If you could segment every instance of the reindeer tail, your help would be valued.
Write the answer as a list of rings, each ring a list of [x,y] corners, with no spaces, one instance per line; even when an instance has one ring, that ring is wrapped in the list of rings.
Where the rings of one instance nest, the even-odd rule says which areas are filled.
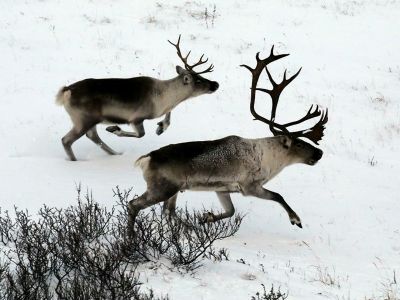
[[[140,167],[144,172],[146,168],[147,169],[151,158],[149,153],[138,158],[135,163],[135,167]]]
[[[71,91],[67,88],[69,87],[63,86],[58,92],[56,96],[56,104],[62,106],[64,106],[69,100],[71,96]]]

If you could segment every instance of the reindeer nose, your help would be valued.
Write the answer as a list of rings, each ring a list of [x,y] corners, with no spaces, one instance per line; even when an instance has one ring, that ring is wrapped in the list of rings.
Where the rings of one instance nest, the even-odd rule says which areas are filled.
[[[215,92],[219,87],[219,86],[218,82],[212,81],[214,82],[211,82],[210,86],[210,90],[211,92]]]
[[[316,160],[318,160],[322,158],[323,152],[322,150],[318,149],[317,148],[315,152],[314,153],[314,157],[312,157]]]

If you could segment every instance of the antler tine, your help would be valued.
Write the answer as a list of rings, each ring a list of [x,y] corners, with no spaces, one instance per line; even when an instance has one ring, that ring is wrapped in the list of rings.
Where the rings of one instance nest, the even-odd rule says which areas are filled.
[[[172,43],[170,40],[167,40],[170,44],[174,46],[179,48],[180,41],[181,37],[181,33],[178,38],[177,44]]]
[[[257,63],[261,61],[260,56],[259,58],[260,52],[257,52],[256,55],[256,59]],[[273,51],[274,45],[273,45],[271,49],[270,55],[271,55]]]
[[[317,104],[315,108],[312,112],[314,105],[311,105],[310,109],[308,111],[305,116],[298,120],[294,121],[285,124],[283,125],[287,127],[291,126],[296,125],[303,122],[316,117],[320,116],[322,112]]]
[[[293,81],[299,74],[302,69],[301,67],[293,76],[292,76],[288,79],[286,79],[287,71],[285,68],[283,79],[281,82],[282,83],[277,84],[270,73],[266,65],[265,69],[268,76],[269,80],[274,88],[273,90],[259,89],[265,92],[274,92],[275,89],[281,93],[285,87]]]
[[[321,112],[320,110],[319,113],[321,116],[320,120],[313,126],[307,129],[299,131],[293,132],[292,131],[291,136],[296,138],[299,137],[303,137],[308,139],[318,145],[320,140],[321,140],[324,135],[325,125],[328,121],[328,109],[326,109],[326,111]]]
[[[275,61],[284,57],[288,56],[290,54],[283,54],[275,55],[273,52],[274,48],[274,44],[271,49],[270,54],[267,58],[264,59],[260,59],[260,52],[256,52],[256,58],[257,64],[255,68],[254,69],[245,64],[239,65],[246,68],[251,72],[252,72],[253,76],[258,75],[256,79],[258,82],[258,77],[259,77],[263,69],[269,64]]]
[[[249,71],[253,73],[253,70],[255,69],[253,69],[247,65],[243,64],[242,64],[238,66],[243,67],[244,67],[249,70]]]
[[[204,54],[202,54],[198,62],[192,65],[192,67],[195,67],[202,64],[206,63],[208,60],[208,58],[203,61],[202,60],[204,56]]]
[[[268,76],[269,80],[274,88],[275,87],[277,86],[277,85],[269,71],[266,65],[265,69]],[[286,71],[285,69],[285,73],[286,75]]]
[[[178,57],[181,59],[184,64],[186,70],[193,72],[197,74],[201,74],[209,72],[212,72],[214,67],[212,64],[206,69],[200,72],[198,72],[194,71],[194,68],[198,66],[208,62],[208,58],[204,60],[203,61],[204,54],[202,54],[199,60],[195,64],[191,65],[189,65],[187,61],[191,52],[190,50],[184,58],[183,56],[180,49],[180,44],[181,36],[180,34],[178,40],[177,44],[175,44],[168,40],[169,43],[174,46],[177,50]]]
[[[187,64],[187,60],[191,52],[191,49],[186,56],[185,59],[185,64]]]
[[[191,68],[192,69],[197,66],[204,64],[208,62],[208,58],[207,58],[204,60],[203,61],[204,54],[202,54],[198,62],[190,66]],[[212,63],[208,68],[202,71],[198,72],[195,73],[200,74],[211,72],[213,71],[214,66]]]
[[[212,63],[208,68],[203,71],[199,72],[195,72],[198,74],[201,74],[211,72],[213,72],[214,66]]]
[[[178,57],[181,59],[184,64],[186,70],[190,66],[188,65],[187,60],[189,56],[191,51],[190,50],[186,56],[187,57],[183,57],[182,53],[181,52],[180,47],[181,33],[178,38],[178,40],[176,44],[175,44],[169,40],[167,41],[176,48]]]

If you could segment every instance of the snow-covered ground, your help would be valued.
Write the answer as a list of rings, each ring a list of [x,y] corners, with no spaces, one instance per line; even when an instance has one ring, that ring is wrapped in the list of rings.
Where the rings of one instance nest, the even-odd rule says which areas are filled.
[[[207,261],[195,276],[181,275],[163,268],[155,270],[143,268],[142,279],[147,286],[174,299],[248,299],[262,288],[260,284],[279,286],[290,294],[289,299],[381,299],[386,291],[399,288],[392,284],[394,271],[400,272],[400,163],[398,156],[400,145],[400,2],[394,0],[322,1],[301,0],[269,1],[138,1],[126,0],[104,1],[77,0],[65,1],[36,0],[24,1],[2,0],[0,4],[0,178],[0,208],[11,209],[15,205],[33,212],[43,204],[62,207],[75,202],[75,184],[80,182],[92,190],[97,201],[109,206],[113,205],[112,188],[118,185],[123,188],[133,187],[138,195],[146,189],[140,170],[133,168],[136,157],[167,144],[185,141],[217,138],[232,134],[248,137],[259,137],[271,134],[263,124],[252,120],[249,110],[250,72],[238,66],[243,63],[254,66],[256,51],[267,55],[273,43],[277,53],[292,53],[270,67],[277,79],[286,67],[291,75],[302,65],[302,72],[281,97],[278,119],[285,121],[301,116],[313,102],[329,108],[330,117],[321,147],[326,153],[317,166],[295,165],[285,170],[267,186],[281,193],[302,219],[303,230],[291,225],[284,210],[275,203],[233,195],[237,211],[248,214],[237,235],[218,244],[229,249],[231,261],[218,263]],[[157,120],[145,122],[146,136],[141,139],[119,138],[104,131],[104,125],[98,131],[109,145],[125,154],[109,157],[87,139],[82,137],[73,147],[79,162],[68,161],[59,140],[71,127],[66,111],[54,104],[55,95],[60,86],[90,77],[130,77],[142,74],[166,79],[175,76],[175,65],[180,62],[167,39],[175,40],[181,32],[183,50],[192,49],[193,56],[205,53],[215,65],[215,71],[207,77],[220,82],[220,88],[216,93],[187,101],[173,110],[171,127],[161,137],[155,134]],[[220,208],[217,199],[213,193],[188,192],[179,196],[178,206],[188,203],[190,208],[209,207]],[[259,95],[260,109],[268,109]]]

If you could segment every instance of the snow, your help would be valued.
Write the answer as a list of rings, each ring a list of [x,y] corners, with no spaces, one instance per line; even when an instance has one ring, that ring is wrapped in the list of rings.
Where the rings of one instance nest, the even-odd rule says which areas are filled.
[[[285,211],[275,203],[233,195],[236,210],[247,215],[237,235],[217,244],[229,249],[230,261],[217,263],[209,261],[193,276],[178,274],[162,267],[155,270],[143,267],[141,279],[158,293],[169,294],[173,300],[186,299],[189,295],[194,299],[248,299],[262,288],[260,284],[279,286],[290,294],[289,299],[361,299],[383,295],[382,287],[400,267],[399,171],[400,127],[400,57],[398,33],[400,26],[400,2],[387,0],[327,1],[288,0],[284,1],[130,1],[126,0],[104,1],[56,1],[42,0],[20,1],[3,0],[0,4],[0,108],[2,119],[0,126],[0,208],[12,209],[14,205],[35,212],[42,204],[63,207],[75,202],[75,185],[79,183],[92,189],[96,200],[107,206],[113,205],[112,188],[118,185],[123,188],[133,187],[138,195],[146,189],[140,171],[132,165],[139,156],[170,143],[220,138],[232,134],[250,138],[269,135],[268,129],[261,123],[252,120],[249,110],[250,73],[239,64],[254,66],[256,51],[265,57],[274,43],[276,53],[292,54],[270,66],[271,73],[278,81],[287,67],[289,76],[303,66],[300,76],[283,92],[277,115],[277,120],[286,121],[298,118],[314,104],[329,108],[329,121],[321,148],[326,154],[317,166],[295,165],[283,171],[267,187],[282,194],[303,221],[303,230],[291,225]],[[69,117],[63,109],[55,105],[55,95],[60,87],[85,78],[130,77],[143,74],[164,79],[175,77],[175,65],[180,63],[167,39],[175,40],[181,32],[183,50],[192,49],[193,58],[204,53],[215,66],[215,71],[206,77],[219,81],[221,87],[215,94],[202,96],[179,105],[172,113],[171,125],[160,137],[155,134],[157,120],[145,122],[146,135],[141,139],[119,138],[107,132],[100,125],[99,134],[113,148],[124,153],[120,156],[108,156],[85,137],[72,145],[79,162],[67,161],[60,139],[71,128]],[[191,208],[209,207],[220,208],[216,197],[213,193],[189,192],[179,195],[178,206],[186,204]],[[267,112],[269,100],[265,95],[258,95],[259,110]],[[324,284],[320,280],[327,272],[336,284]],[[259,86],[268,87],[266,78],[262,78]]]

